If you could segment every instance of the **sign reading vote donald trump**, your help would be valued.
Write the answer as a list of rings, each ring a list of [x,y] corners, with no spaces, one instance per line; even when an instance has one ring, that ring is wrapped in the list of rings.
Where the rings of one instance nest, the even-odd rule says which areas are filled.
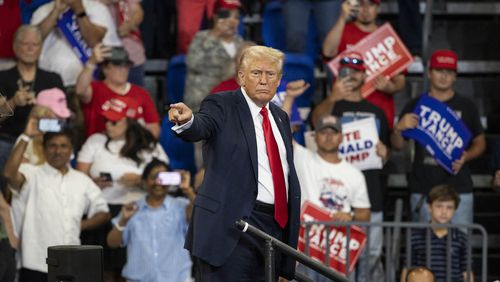
[[[450,173],[453,173],[452,166],[453,162],[461,158],[463,152],[468,145],[472,137],[471,133],[457,114],[445,104],[425,94],[423,94],[413,111],[419,118],[419,122],[416,128],[403,131],[402,134],[404,137],[414,139],[427,149],[429,154],[446,170]]]
[[[376,146],[379,140],[379,138],[375,118],[370,117],[345,123],[342,123],[342,128],[343,140],[339,147],[339,155],[348,162],[361,170],[375,169],[379,169],[383,167],[382,159],[376,154]]]

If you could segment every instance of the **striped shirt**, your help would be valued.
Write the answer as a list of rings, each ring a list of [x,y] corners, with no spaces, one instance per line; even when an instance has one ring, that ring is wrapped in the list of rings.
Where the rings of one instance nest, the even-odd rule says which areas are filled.
[[[451,281],[456,282],[464,281],[463,274],[467,269],[467,237],[463,232],[455,228],[450,228],[447,235],[440,238],[431,230],[430,235],[430,253],[427,254],[426,249],[426,229],[413,229],[411,235],[411,240],[412,244],[411,251],[411,267],[421,266],[425,266],[429,267],[434,274],[437,282],[446,281],[447,257],[447,240],[448,236],[451,236]],[[426,254],[430,256],[430,266],[426,265]]]

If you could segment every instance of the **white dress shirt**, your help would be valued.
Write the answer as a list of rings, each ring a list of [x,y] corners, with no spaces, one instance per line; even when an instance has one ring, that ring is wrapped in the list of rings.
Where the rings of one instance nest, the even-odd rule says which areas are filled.
[[[258,192],[257,199],[258,201],[270,204],[274,204],[274,187],[273,180],[266,148],[262,124],[263,118],[261,114],[260,115],[261,108],[254,103],[242,87],[241,90],[250,110],[256,135],[257,152],[258,160]],[[289,168],[287,159],[285,143],[274,118],[269,108],[269,103],[265,106],[268,109],[271,126],[278,148],[282,165],[287,195],[288,200],[288,180]],[[177,133],[180,133],[190,128],[194,119],[194,114],[190,121],[182,125],[176,125],[171,128]]]
[[[22,188],[26,194],[25,210],[21,240],[21,257],[22,267],[41,272],[48,272],[46,261],[48,247],[58,245],[80,245],[80,226],[83,215],[87,214],[89,218],[100,212],[108,212],[108,207],[99,188],[88,176],[71,168],[63,176],[60,171],[46,163],[42,165],[22,164],[19,169],[26,179]]]

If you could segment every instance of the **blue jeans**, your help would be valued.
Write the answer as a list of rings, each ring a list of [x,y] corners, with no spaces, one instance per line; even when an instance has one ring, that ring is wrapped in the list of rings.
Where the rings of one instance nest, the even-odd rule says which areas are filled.
[[[357,264],[356,273],[356,281],[362,282],[367,281],[385,281],[384,274],[384,269],[381,260],[383,241],[383,228],[379,226],[375,227],[371,227],[368,232],[369,238],[369,250],[365,249],[361,255]],[[372,212],[371,215],[370,222],[374,223],[383,222],[383,212]],[[366,264],[368,264],[368,270],[369,276],[366,272],[367,269]]]
[[[460,203],[457,210],[456,210],[451,222],[457,224],[473,224],[473,193],[459,193]],[[427,196],[419,193],[411,193],[410,198],[410,202],[412,221],[419,222],[431,222],[431,217],[428,208],[427,200]]]
[[[284,2],[284,15],[286,30],[286,48],[287,52],[293,52],[302,53],[305,51],[307,35],[309,27],[309,16],[313,13],[320,46],[322,45],[326,36],[337,20],[340,13],[340,9],[342,1],[338,0],[313,1],[307,0],[289,0]]]

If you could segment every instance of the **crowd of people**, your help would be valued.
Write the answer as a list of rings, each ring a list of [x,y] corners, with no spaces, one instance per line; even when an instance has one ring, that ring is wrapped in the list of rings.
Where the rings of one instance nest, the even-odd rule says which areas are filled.
[[[9,31],[11,36],[1,37],[0,48],[6,46],[4,38],[10,38],[7,52],[0,50],[0,133],[0,281],[47,281],[46,255],[48,246],[90,244],[104,246],[104,281],[191,281],[231,281],[264,279],[263,244],[248,234],[241,234],[233,224],[242,218],[296,249],[302,204],[308,201],[329,212],[333,221],[378,223],[384,221],[388,177],[385,165],[394,150],[404,149],[410,142],[401,132],[418,127],[419,116],[412,112],[420,97],[410,100],[398,116],[393,98],[405,88],[405,71],[389,77],[381,75],[375,78],[374,91],[367,96],[361,93],[367,74],[362,54],[348,49],[377,29],[380,0],[338,1],[285,1],[287,51],[304,52],[307,12],[314,11],[321,44],[321,58],[328,61],[341,54],[339,69],[348,75],[331,79],[329,95],[312,108],[309,121],[302,120],[294,100],[311,86],[304,80],[288,81],[283,80],[284,52],[243,40],[238,30],[244,8],[238,0],[178,1],[178,51],[186,54],[187,77],[183,102],[171,105],[168,116],[176,136],[195,144],[199,174],[196,178],[185,170],[173,170],[169,165],[169,157],[159,142],[161,116],[156,102],[143,86],[146,55],[139,27],[145,16],[140,0],[57,0],[21,1],[13,7],[8,0],[0,3],[1,10],[9,7],[13,21],[1,28]],[[473,102],[454,90],[459,57],[451,50],[436,50],[428,61],[429,88],[420,96],[429,96],[445,104],[460,118],[471,133],[472,139],[449,173],[417,142],[408,181],[411,221],[473,224],[473,186],[469,163],[486,152],[486,140],[478,109]],[[431,232],[432,256],[428,266],[424,232],[411,233],[412,251],[411,264],[401,272],[401,281],[446,281],[446,266],[440,263],[446,255],[446,238],[452,237],[451,281],[464,281],[474,275],[466,265],[466,236],[460,229],[433,227]],[[374,118],[378,139],[374,150],[383,165],[380,169],[360,169],[341,157],[340,148],[346,123]],[[369,247],[359,259],[359,268],[349,278],[355,281],[385,281],[382,246],[384,241],[382,227],[371,227]],[[276,279],[293,280],[296,264],[290,257],[278,253],[276,257]],[[315,151],[292,139],[302,125],[313,130]],[[296,269],[318,282],[325,278],[299,264]],[[409,40],[412,53],[419,55],[419,43]],[[500,187],[500,168],[494,172],[493,184]],[[208,29],[199,30],[204,17],[209,20]]]

